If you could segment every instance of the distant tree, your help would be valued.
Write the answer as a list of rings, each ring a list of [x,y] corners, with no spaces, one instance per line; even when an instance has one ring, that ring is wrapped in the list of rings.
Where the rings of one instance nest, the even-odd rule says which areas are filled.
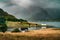
[[[37,26],[39,24],[36,24],[36,28]]]
[[[26,20],[24,20],[24,22],[29,22]]]
[[[29,22],[27,20],[19,19],[19,22],[22,22],[20,23],[25,22]]]

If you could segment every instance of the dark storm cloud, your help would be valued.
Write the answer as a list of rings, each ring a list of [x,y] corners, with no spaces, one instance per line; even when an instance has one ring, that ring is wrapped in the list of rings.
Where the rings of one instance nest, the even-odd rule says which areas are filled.
[[[34,4],[38,6],[39,6],[46,8],[56,8],[60,7],[60,1],[58,0],[33,0]]]
[[[35,7],[34,9],[35,5],[36,7],[40,7],[44,9],[47,8],[60,8],[60,0],[0,0],[0,8],[4,9],[6,11],[11,14],[16,16],[18,18],[29,18],[34,15],[40,11],[39,9],[35,10],[34,11]],[[32,9],[31,10],[31,8],[32,8]]]

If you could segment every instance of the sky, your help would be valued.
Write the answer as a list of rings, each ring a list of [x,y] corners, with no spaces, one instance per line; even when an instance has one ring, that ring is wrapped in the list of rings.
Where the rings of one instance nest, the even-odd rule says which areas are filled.
[[[31,11],[31,7],[36,6],[41,7],[45,9],[46,8],[60,8],[60,0],[0,0],[0,8],[2,8],[2,9],[10,14],[11,14],[20,19],[20,18],[24,19],[28,19],[29,18],[33,15],[35,14],[35,13]]]

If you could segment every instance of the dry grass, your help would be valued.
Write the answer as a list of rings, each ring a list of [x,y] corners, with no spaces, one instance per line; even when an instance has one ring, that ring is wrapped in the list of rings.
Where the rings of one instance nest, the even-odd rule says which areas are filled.
[[[31,27],[35,27],[36,25],[36,23],[32,23],[22,22],[24,23],[18,22],[13,22],[10,21],[6,22],[7,26],[10,27],[18,28],[21,27],[29,27],[29,23]],[[40,24],[37,25],[42,26]]]
[[[0,32],[0,40],[60,40],[60,30],[47,29],[43,29],[39,30],[33,30],[32,32],[32,30],[28,32],[24,32],[23,34],[23,32],[15,33],[8,32],[4,33]]]

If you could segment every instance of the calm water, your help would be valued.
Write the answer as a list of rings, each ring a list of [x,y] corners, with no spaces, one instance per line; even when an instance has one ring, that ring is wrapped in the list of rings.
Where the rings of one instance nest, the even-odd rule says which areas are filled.
[[[44,24],[51,25],[56,27],[60,27],[60,22],[36,22],[40,24]]]

